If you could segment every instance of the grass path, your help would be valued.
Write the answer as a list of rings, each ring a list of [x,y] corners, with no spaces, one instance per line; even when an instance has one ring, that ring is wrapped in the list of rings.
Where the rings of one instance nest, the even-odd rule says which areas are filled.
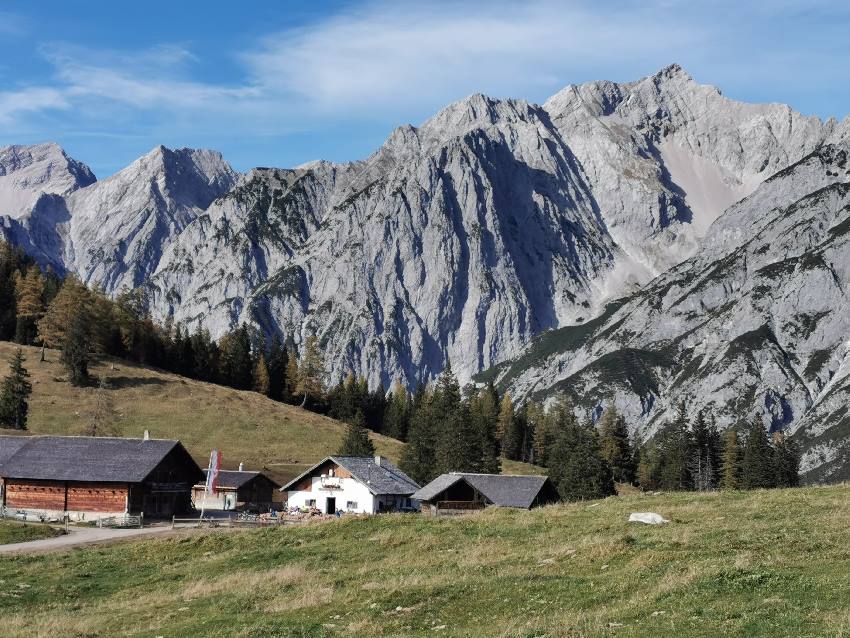
[[[495,510],[453,519],[434,519],[407,514],[327,522],[305,527],[197,535],[181,538],[137,541],[101,548],[85,548],[61,555],[16,557],[0,561],[0,614],[4,619],[4,636],[482,636],[486,638],[548,636],[850,636],[850,486],[747,493],[634,495],[597,502],[554,506],[530,512]],[[626,523],[631,511],[656,511],[673,521],[662,527]]]

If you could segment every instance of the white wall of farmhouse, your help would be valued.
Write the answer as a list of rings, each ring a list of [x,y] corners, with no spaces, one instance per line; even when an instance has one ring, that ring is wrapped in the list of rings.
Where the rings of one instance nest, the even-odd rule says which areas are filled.
[[[296,507],[302,508],[314,506],[324,513],[332,513],[336,510],[354,513],[376,513],[378,500],[363,483],[354,478],[334,476],[311,476],[310,481],[310,489],[288,490],[288,508]],[[331,504],[334,509],[328,509],[328,499],[333,499]]]

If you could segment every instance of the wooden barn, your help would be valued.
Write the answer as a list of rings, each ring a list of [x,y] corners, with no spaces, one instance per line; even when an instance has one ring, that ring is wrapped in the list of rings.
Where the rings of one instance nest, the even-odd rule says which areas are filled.
[[[178,440],[134,439],[106,437],[18,436],[0,436],[0,480],[2,484],[0,504],[7,508],[41,512],[53,516],[60,516],[66,513],[73,519],[84,520],[88,515],[142,514],[148,517],[168,517],[191,510],[191,486],[203,478],[203,472]]]
[[[465,473],[447,473],[438,477],[415,493],[412,498],[420,501],[423,514],[450,514],[482,509],[492,506],[528,509],[559,501],[559,496],[555,487],[547,476],[537,475],[504,475]]]
[[[204,509],[237,510],[253,510],[262,511],[272,509],[279,485],[260,471],[246,471],[240,463],[240,470],[220,470],[215,494],[205,495],[205,482],[198,483],[193,488],[193,500],[196,509],[200,509],[203,503]]]

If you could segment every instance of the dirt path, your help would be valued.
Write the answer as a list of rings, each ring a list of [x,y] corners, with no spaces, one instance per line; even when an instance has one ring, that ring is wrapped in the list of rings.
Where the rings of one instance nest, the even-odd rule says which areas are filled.
[[[83,528],[71,527],[69,533],[60,536],[25,542],[0,545],[0,554],[30,553],[62,550],[85,545],[116,542],[128,539],[146,536],[158,535],[173,532],[169,526],[136,529]]]

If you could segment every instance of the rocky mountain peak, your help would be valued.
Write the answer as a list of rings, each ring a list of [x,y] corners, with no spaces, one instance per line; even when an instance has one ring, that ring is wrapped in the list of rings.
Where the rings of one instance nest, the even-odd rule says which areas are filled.
[[[59,145],[50,142],[34,145],[14,145],[0,148],[0,216],[5,215],[11,218],[18,218],[28,214],[42,193],[65,195],[95,182],[96,178],[90,169],[84,164],[69,157]]]

